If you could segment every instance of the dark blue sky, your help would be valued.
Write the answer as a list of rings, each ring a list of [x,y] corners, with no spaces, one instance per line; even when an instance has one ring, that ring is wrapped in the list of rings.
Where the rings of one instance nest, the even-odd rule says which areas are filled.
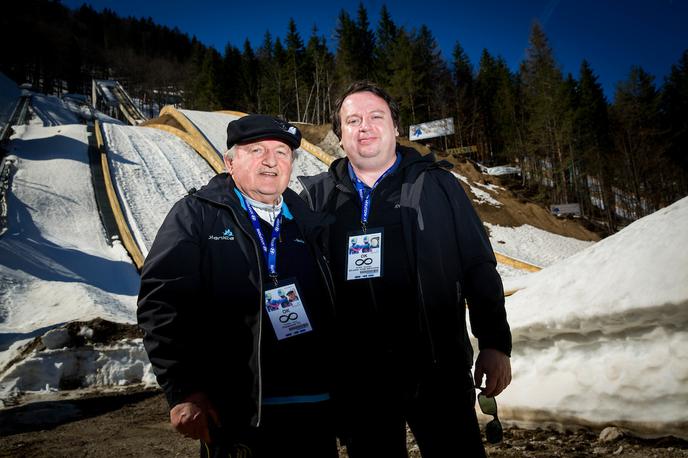
[[[514,72],[525,56],[531,25],[536,19],[543,25],[556,59],[565,73],[572,72],[577,79],[582,59],[587,59],[598,76],[608,98],[613,99],[616,83],[627,78],[632,65],[639,65],[655,76],[658,87],[688,45],[688,0],[546,0],[512,1],[505,0],[459,1],[362,1],[368,12],[372,30],[376,28],[381,7],[386,4],[396,24],[411,29],[426,24],[432,31],[445,58],[449,61],[455,43],[459,41],[476,69],[484,47],[493,55],[504,57]],[[241,49],[247,37],[256,49],[261,43],[266,30],[281,38],[285,36],[289,18],[294,18],[302,38],[307,41],[315,24],[319,35],[326,35],[330,48],[334,50],[336,22],[339,11],[344,8],[355,19],[359,2],[305,1],[301,2],[254,0],[212,2],[205,0],[183,2],[175,1],[89,0],[90,4],[99,11],[107,7],[122,16],[151,17],[157,23],[178,28],[223,52],[228,41]],[[64,5],[74,8],[80,6],[84,0],[63,0]]]

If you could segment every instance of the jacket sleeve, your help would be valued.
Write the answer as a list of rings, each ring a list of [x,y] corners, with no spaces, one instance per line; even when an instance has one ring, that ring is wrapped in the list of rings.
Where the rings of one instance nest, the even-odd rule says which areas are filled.
[[[198,308],[194,307],[201,298],[200,260],[201,256],[199,213],[193,208],[194,198],[187,197],[175,204],[160,227],[142,270],[137,315],[139,325],[144,332],[144,344],[158,381],[164,392],[171,407],[181,402],[190,394],[202,390],[198,377],[199,371],[193,364],[198,358],[195,320],[198,321]]]
[[[496,349],[510,356],[512,347],[511,333],[506,314],[502,281],[496,269],[496,259],[483,225],[465,192],[456,178],[449,173],[442,172],[441,182],[451,203],[456,233],[456,242],[461,256],[460,263],[463,272],[463,294],[467,301],[472,332],[478,340],[479,349],[491,348]]]

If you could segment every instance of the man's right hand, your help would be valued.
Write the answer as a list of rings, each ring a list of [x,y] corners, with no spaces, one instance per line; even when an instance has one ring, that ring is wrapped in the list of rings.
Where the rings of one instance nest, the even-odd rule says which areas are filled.
[[[170,421],[175,430],[187,437],[194,439],[199,439],[206,443],[210,443],[211,441],[209,430],[209,421],[213,421],[216,426],[220,425],[217,413],[207,397],[202,393],[194,393],[186,398],[183,402],[174,406],[170,411]]]

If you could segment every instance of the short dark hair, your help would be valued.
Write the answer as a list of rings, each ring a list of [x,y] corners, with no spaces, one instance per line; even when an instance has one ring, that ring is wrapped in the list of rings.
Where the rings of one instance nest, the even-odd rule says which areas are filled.
[[[399,126],[399,107],[392,97],[385,90],[375,83],[367,80],[360,80],[352,83],[337,100],[335,104],[335,109],[332,114],[332,128],[337,137],[341,140],[341,125],[340,110],[345,99],[350,95],[361,92],[369,92],[383,99],[389,107],[394,125],[398,130]]]

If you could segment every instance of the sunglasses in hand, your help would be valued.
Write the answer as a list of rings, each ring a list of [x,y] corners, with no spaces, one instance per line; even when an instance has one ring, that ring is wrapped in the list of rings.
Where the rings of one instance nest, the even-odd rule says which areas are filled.
[[[495,397],[487,397],[482,392],[477,395],[478,403],[482,412],[487,415],[493,416],[493,420],[487,423],[485,427],[485,433],[487,442],[493,444],[501,442],[503,438],[503,431],[501,423],[498,418],[497,413],[497,405]],[[484,390],[484,388],[476,387],[478,389]]]

